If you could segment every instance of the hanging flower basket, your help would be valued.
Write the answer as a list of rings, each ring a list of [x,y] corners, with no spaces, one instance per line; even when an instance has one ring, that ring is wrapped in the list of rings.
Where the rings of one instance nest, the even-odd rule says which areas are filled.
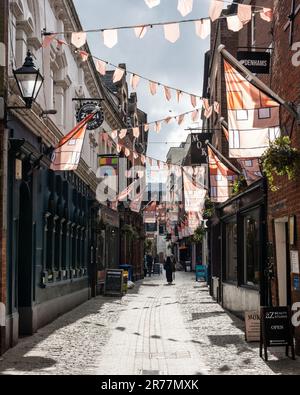
[[[288,180],[292,180],[296,177],[300,163],[300,153],[297,149],[292,147],[290,138],[287,136],[282,136],[274,141],[269,148],[264,154],[261,159],[263,171],[268,180],[270,188],[273,192],[277,191],[279,188],[275,185],[274,180],[274,176],[288,176]]]

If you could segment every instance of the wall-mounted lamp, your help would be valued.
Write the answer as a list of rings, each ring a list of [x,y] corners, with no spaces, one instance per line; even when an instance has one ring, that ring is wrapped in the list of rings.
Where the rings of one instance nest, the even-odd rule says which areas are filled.
[[[25,103],[25,107],[11,107],[8,109],[31,109],[33,103],[36,99],[42,86],[44,79],[40,73],[39,69],[37,69],[33,61],[32,55],[29,49],[23,66],[17,70],[13,71],[16,82],[22,98]]]

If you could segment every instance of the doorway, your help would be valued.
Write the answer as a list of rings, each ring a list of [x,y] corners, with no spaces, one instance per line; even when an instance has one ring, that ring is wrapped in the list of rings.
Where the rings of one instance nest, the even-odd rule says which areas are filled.
[[[288,218],[282,218],[284,219],[275,220],[275,232],[276,250],[277,272],[278,288],[279,306],[286,306],[290,305],[290,283],[291,279],[289,267],[290,265],[289,261],[288,248]]]
[[[30,189],[27,183],[22,183],[20,188],[19,219],[18,248],[18,259],[17,282],[17,287],[18,295],[17,299],[19,316],[19,336],[29,336],[33,334],[32,298],[32,290],[33,282],[32,277],[33,273],[32,268],[32,234],[33,230],[32,213],[32,202]]]

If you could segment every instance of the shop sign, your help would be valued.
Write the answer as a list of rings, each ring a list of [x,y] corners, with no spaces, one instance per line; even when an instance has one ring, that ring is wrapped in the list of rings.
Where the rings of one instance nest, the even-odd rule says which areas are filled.
[[[245,313],[246,334],[246,341],[249,342],[260,342],[261,336],[261,330],[260,325],[261,327],[260,314],[256,311],[250,311]]]
[[[239,51],[237,54],[237,58],[243,66],[244,65],[251,72],[255,74],[269,74],[270,70],[271,56],[269,52],[259,52],[243,51]]]
[[[104,292],[106,296],[122,296],[123,294],[123,285],[124,287],[123,281],[124,277],[123,270],[106,269],[105,280],[105,285]]]
[[[98,110],[93,118],[87,125],[87,129],[90,131],[98,129],[103,123],[104,121],[104,112],[102,108],[98,103],[88,102],[83,105],[78,111],[76,116],[77,120],[78,124],[79,123],[86,118],[89,114],[93,113],[96,109]]]
[[[207,164],[208,162],[208,151],[206,141],[212,142],[212,134],[210,133],[198,133],[196,134],[192,134],[191,139],[191,164],[194,165],[198,165]]]
[[[295,359],[295,354],[293,334],[292,330],[291,313],[290,309],[287,307],[277,307],[273,308],[269,307],[265,307],[261,309],[261,320],[262,318],[261,327],[261,339],[260,354],[262,358],[262,352],[264,347],[266,361],[268,361],[268,348],[273,347],[286,347],[288,352],[290,346],[291,347],[293,359]]]

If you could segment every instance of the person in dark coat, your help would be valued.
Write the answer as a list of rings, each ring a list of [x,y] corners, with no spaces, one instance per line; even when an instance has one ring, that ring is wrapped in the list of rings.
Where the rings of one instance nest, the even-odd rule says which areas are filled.
[[[174,282],[173,281],[174,265],[172,261],[171,257],[167,257],[165,261],[165,263],[164,268],[166,272],[166,276],[168,284],[170,285]]]
[[[146,258],[147,265],[149,277],[151,277],[153,268],[153,258],[149,253]]]

